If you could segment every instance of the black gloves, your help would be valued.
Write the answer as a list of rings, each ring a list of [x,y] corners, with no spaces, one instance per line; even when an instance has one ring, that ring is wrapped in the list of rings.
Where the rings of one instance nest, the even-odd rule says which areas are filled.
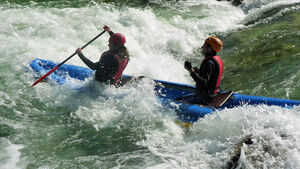
[[[193,67],[192,66],[191,62],[187,61],[185,61],[184,66],[185,69],[189,70]]]

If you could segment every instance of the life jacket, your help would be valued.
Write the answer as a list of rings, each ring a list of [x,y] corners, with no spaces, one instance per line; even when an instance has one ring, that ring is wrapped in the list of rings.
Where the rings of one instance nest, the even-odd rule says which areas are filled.
[[[129,60],[128,58],[123,59],[118,55],[116,54],[114,55],[119,64],[118,69],[113,78],[113,83],[111,84],[116,84],[120,82],[122,74],[125,69],[127,65]]]
[[[219,70],[217,79],[215,89],[213,92],[213,94],[216,94],[217,93],[220,86],[221,79],[223,71],[223,62],[221,58],[217,55],[215,56],[207,57],[202,61],[201,65],[205,62],[211,59],[213,59],[217,64],[218,70]]]

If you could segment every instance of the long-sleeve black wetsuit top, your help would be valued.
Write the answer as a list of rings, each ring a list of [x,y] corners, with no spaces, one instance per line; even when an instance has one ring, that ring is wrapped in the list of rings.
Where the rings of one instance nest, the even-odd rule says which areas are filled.
[[[110,81],[112,83],[113,78],[117,71],[118,71],[119,63],[114,54],[109,51],[105,51],[101,56],[99,61],[94,63],[94,62],[91,61],[82,54],[79,54],[80,59],[90,68],[93,70],[96,70],[95,75],[97,80],[98,80],[102,82],[106,82]]]
[[[217,64],[219,64],[213,59],[207,59],[202,63],[200,68],[199,70],[196,66],[194,69],[194,72],[191,73],[192,78],[194,79],[196,83],[196,87],[197,93],[206,95],[206,97],[209,96],[214,93],[215,88],[216,90],[216,85],[219,73],[219,68]]]
[[[111,51],[105,51],[101,56],[99,61],[94,63],[94,62],[91,61],[82,54],[79,54],[80,59],[90,68],[93,70],[96,70],[95,75],[96,79],[99,81],[104,82],[108,82],[113,83],[113,78],[116,73],[117,73],[119,65],[119,63],[117,59]],[[113,34],[113,32],[111,31],[107,33],[111,34],[109,35],[112,36]]]

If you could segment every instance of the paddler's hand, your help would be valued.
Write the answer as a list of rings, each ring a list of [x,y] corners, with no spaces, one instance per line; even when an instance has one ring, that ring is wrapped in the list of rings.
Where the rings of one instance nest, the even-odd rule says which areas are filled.
[[[82,49],[81,48],[77,48],[75,52],[75,53],[79,55],[82,54]]]
[[[195,72],[194,71],[194,68],[193,70],[191,62],[187,61],[185,61],[184,66],[184,68],[190,72],[191,73]]]
[[[185,61],[184,66],[185,69],[188,70],[192,69],[192,65],[191,62],[187,61]]]
[[[104,25],[103,29],[108,32],[111,32],[110,26],[109,28],[107,25]]]

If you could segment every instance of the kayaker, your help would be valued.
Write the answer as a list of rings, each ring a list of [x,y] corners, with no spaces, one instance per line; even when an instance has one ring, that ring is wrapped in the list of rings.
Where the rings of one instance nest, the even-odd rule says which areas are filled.
[[[81,48],[77,48],[76,52],[80,58],[87,66],[93,70],[96,70],[95,75],[96,80],[107,83],[108,84],[118,85],[120,82],[122,74],[127,65],[129,61],[129,53],[127,49],[124,45],[126,43],[126,39],[124,35],[120,33],[113,33],[110,28],[110,27],[104,25],[104,30],[108,32],[110,35],[110,37],[108,41],[109,50],[103,53],[102,54],[99,61],[94,63],[83,55]]]
[[[191,62],[187,61],[185,61],[184,66],[189,72],[192,78],[195,80],[196,84],[196,95],[195,95],[191,98],[190,98],[189,102],[195,103],[202,104],[206,105],[211,97],[215,96],[217,93],[220,85],[223,69],[223,64],[222,60],[217,54],[221,49],[223,45],[222,41],[219,38],[215,37],[210,37],[205,40],[205,41],[202,47],[202,52],[205,57],[202,62],[199,69],[196,67],[192,67],[192,66]]]

